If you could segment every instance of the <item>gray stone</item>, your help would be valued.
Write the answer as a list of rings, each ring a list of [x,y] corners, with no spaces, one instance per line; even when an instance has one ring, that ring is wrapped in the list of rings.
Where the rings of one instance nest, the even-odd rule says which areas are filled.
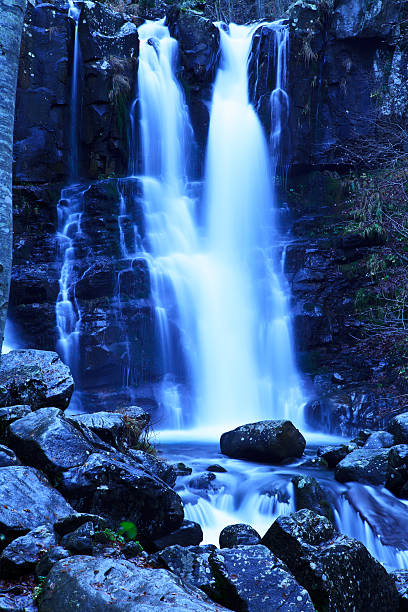
[[[368,484],[379,485],[384,485],[387,479],[389,449],[367,449],[364,448],[355,450],[351,453],[339,463],[337,464],[335,472],[335,478],[340,482],[355,481]]]
[[[255,545],[260,543],[261,538],[257,531],[249,525],[243,524],[235,524],[224,527],[220,533],[219,540],[220,548],[230,548],[243,545]]]
[[[30,349],[14,350],[2,356],[0,368],[0,406],[12,406],[18,404],[27,404],[36,409],[47,406],[54,406],[64,409],[68,406],[74,389],[74,382],[69,369],[61,360],[56,352]]]
[[[99,412],[87,414],[77,415],[70,418],[74,422],[84,426],[91,430],[101,439],[119,450],[124,451],[137,445],[140,436],[146,424],[146,419],[133,419],[122,414],[106,412]]]
[[[408,412],[399,415],[393,418],[390,422],[387,427],[387,431],[393,435],[396,444],[408,444]]]
[[[162,610],[172,610],[172,612],[215,612],[223,608],[208,601],[203,594],[186,586],[175,576],[166,570],[146,567],[139,567],[129,561],[81,556],[75,557],[57,562],[52,568],[44,588],[44,593],[39,606],[40,612],[54,612],[58,611],[71,612],[104,612],[108,609],[117,612],[132,612],[136,610],[143,612]]]
[[[4,467],[16,465],[20,465],[20,462],[13,451],[5,446],[1,445],[0,446],[0,467]]]
[[[178,545],[174,545],[163,550],[157,553],[157,558],[170,570],[182,579],[185,583],[202,590],[212,597],[215,587],[215,581],[209,561],[210,554],[217,549],[212,545],[182,547]]]
[[[188,520],[184,520],[182,524],[178,529],[164,537],[155,540],[154,543],[157,549],[160,550],[173,545],[188,546],[197,546],[203,541],[203,534],[201,526],[196,522]]]
[[[299,431],[291,422],[286,420],[271,421],[262,421],[241,426],[232,431],[222,434],[220,441],[221,451],[222,453],[234,458],[240,458],[271,463],[279,463],[288,458],[302,456],[306,443],[305,439]]]
[[[23,575],[32,571],[43,555],[50,551],[56,544],[56,539],[53,531],[50,527],[40,526],[31,531],[25,535],[17,538],[4,549],[0,557],[0,562],[1,576],[9,578]]]
[[[394,442],[394,437],[391,433],[384,431],[378,431],[370,434],[366,442],[365,443],[363,448],[368,449],[372,449],[389,448],[393,446]]]

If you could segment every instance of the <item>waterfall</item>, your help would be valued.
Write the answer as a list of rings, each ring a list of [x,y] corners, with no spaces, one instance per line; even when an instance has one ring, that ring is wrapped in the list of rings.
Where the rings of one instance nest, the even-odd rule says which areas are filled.
[[[150,267],[164,382],[161,399],[164,412],[163,425],[171,428],[214,427],[219,431],[247,422],[268,418],[289,418],[301,425],[302,396],[292,353],[289,312],[279,262],[283,250],[275,220],[275,198],[273,180],[278,164],[281,124],[287,117],[284,112],[285,56],[288,34],[286,27],[279,22],[268,24],[276,39],[276,86],[271,98],[273,125],[272,163],[261,124],[248,98],[247,64],[253,33],[258,26],[230,26],[228,32],[220,25],[222,60],[215,82],[211,107],[203,202],[198,202],[189,195],[186,161],[188,157],[191,128],[184,98],[175,75],[177,45],[162,22],[148,22],[139,28],[140,54],[138,85],[141,119],[144,203],[146,227],[145,255]],[[198,214],[202,205],[205,213]]]

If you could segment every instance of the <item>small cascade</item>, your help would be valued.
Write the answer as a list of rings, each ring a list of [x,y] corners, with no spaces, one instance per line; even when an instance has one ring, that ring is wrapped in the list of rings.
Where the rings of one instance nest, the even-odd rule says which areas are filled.
[[[191,136],[191,128],[184,99],[175,75],[177,44],[162,22],[149,22],[140,27],[139,95],[143,160],[144,217],[146,225],[145,256],[149,264],[156,312],[158,346],[161,350],[163,381],[161,399],[163,414],[162,426],[177,429],[216,427],[219,431],[253,420],[288,417],[301,425],[302,394],[293,358],[289,311],[280,272],[281,240],[276,228],[273,178],[279,163],[279,142],[288,107],[285,103],[285,57],[288,32],[280,22],[262,25],[271,28],[276,38],[277,69],[276,86],[271,98],[274,121],[274,160],[270,165],[267,142],[260,122],[248,97],[247,63],[253,34],[258,26],[220,26],[222,62],[216,78],[211,108],[203,202],[203,220],[199,220],[196,199],[189,197],[186,164]],[[131,169],[137,166],[131,159]]]
[[[73,270],[75,263],[74,239],[77,240],[81,234],[81,218],[83,189],[75,183],[78,175],[78,144],[77,140],[78,126],[78,81],[80,57],[80,50],[78,28],[80,13],[80,9],[73,0],[69,0],[68,16],[73,20],[75,25],[71,88],[70,111],[70,179],[71,185],[62,190],[61,196],[57,206],[58,218],[58,228],[57,235],[59,258],[61,269],[59,284],[59,292],[56,304],[56,318],[58,333],[57,350],[64,361],[69,365],[76,379],[79,370],[78,355],[81,315],[75,296],[75,286],[73,278]]]

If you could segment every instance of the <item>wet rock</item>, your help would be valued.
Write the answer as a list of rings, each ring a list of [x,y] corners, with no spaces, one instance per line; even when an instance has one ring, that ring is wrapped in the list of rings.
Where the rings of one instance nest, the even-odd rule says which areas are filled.
[[[389,432],[393,435],[396,444],[408,444],[408,413],[404,413],[393,418],[388,425],[387,430]]]
[[[42,525],[50,525],[73,514],[73,509],[55,489],[51,488],[48,482],[41,472],[31,467],[15,466],[0,468],[0,531],[5,537],[3,544],[7,545],[12,540]]]
[[[219,489],[221,485],[217,483],[215,474],[211,472],[206,472],[193,476],[189,481],[189,487],[200,490],[215,490]]]
[[[95,532],[94,526],[92,522],[87,522],[82,525],[72,532],[65,535],[61,541],[61,545],[71,552],[73,554],[93,554],[93,548]]]
[[[361,542],[340,534],[329,520],[309,510],[301,510],[288,516],[279,517],[272,525],[261,541],[284,562],[299,583],[308,591],[316,608],[330,612],[349,609],[358,612],[374,609],[383,612],[390,612],[398,609],[398,594],[393,581],[381,564],[372,557]]]
[[[209,558],[211,553],[217,549],[212,545],[184,547],[177,545],[166,548],[159,552],[157,556],[160,561],[170,570],[182,579],[181,580],[187,584],[202,590],[211,596],[214,591],[215,582],[212,570],[209,563]]]
[[[203,534],[201,526],[196,522],[185,519],[182,524],[178,529],[164,537],[155,540],[154,543],[157,549],[160,550],[174,545],[187,546],[197,546],[203,541]]]
[[[355,481],[368,484],[379,485],[384,485],[386,481],[387,477],[389,449],[369,449],[363,448],[355,450],[351,453],[339,463],[337,464],[335,472],[335,479],[341,482]]]
[[[113,453],[94,453],[88,457],[84,464],[67,470],[63,473],[59,487],[77,511],[93,513],[106,519],[109,525],[116,529],[124,519],[136,524],[141,541],[157,539],[174,531],[180,527],[184,518],[183,506],[180,497],[162,481],[147,472],[127,455]]]
[[[388,470],[386,487],[396,495],[403,498],[408,498],[408,444],[401,444],[393,447],[390,450],[388,461]]]
[[[56,521],[54,525],[54,529],[57,534],[62,537],[76,530],[84,524],[91,522],[95,529],[100,530],[106,527],[106,520],[100,516],[88,513],[81,513],[73,512],[72,514]]]
[[[129,454],[132,458],[135,461],[142,466],[144,470],[162,480],[171,487],[175,485],[177,476],[175,468],[170,464],[163,460],[147,452],[139,450],[130,449]]]
[[[263,612],[267,610],[284,610],[288,612],[301,610],[305,612],[314,612],[312,601],[307,591],[298,584],[285,565],[265,546],[259,545],[255,546],[242,546],[238,548],[213,552],[210,556],[210,563],[216,579],[217,600],[234,610],[256,612]]]
[[[178,464],[174,464],[174,467],[176,471],[176,475],[179,476],[187,476],[192,474],[192,469],[190,466],[186,466],[184,463],[180,462],[176,463]]]
[[[95,448],[79,429],[68,420],[58,408],[42,408],[16,421],[10,426],[9,435],[9,443],[21,460],[28,464],[43,470],[51,476],[55,476],[63,470],[83,464]]]
[[[187,587],[175,576],[167,570],[136,566],[129,561],[81,556],[76,556],[69,559],[57,562],[53,567],[44,586],[44,593],[39,606],[40,612],[53,612],[60,610],[66,612],[75,612],[79,609],[84,610],[84,603],[95,612],[105,612],[108,607],[120,612],[139,609],[148,611],[165,610],[188,610],[192,612],[219,611],[220,607],[208,601],[200,592]]]
[[[356,37],[365,38],[379,37],[383,38],[389,36],[400,21],[401,7],[398,3],[382,0],[374,3],[369,0],[342,0],[337,4],[334,14],[334,26],[336,38],[345,39]]]
[[[8,593],[0,592],[0,610],[3,612],[35,612],[38,610],[36,605],[33,600],[31,589],[27,589],[27,587],[21,586],[15,586],[12,590],[8,590]]]
[[[358,447],[350,448],[348,445],[342,444],[338,445],[331,445],[318,449],[317,453],[327,464],[329,468],[333,468],[341,461],[351,452]]]
[[[261,538],[257,531],[249,525],[243,524],[233,524],[225,527],[220,533],[219,540],[220,548],[230,548],[243,545],[248,546],[256,545],[260,543]]]
[[[223,466],[216,464],[214,464],[207,467],[207,471],[217,473],[226,473],[227,471]]]
[[[86,414],[71,417],[70,420],[86,427],[95,433],[100,439],[122,451],[126,451],[130,447],[137,445],[146,419],[133,419],[117,413],[101,412]]]
[[[392,447],[394,443],[394,439],[393,435],[385,431],[380,431],[371,433],[364,445],[364,448],[369,449],[373,449],[388,448]]]
[[[262,421],[241,426],[232,431],[224,433],[221,437],[220,444],[222,453],[234,458],[240,458],[271,463],[279,463],[288,458],[293,457],[301,457],[305,448],[306,442],[302,435],[291,422],[282,420],[283,421]]]
[[[0,557],[0,568],[2,577],[10,578],[23,575],[32,571],[43,555],[50,551],[56,544],[56,540],[55,535],[51,528],[44,526],[39,526],[25,535],[17,538],[4,549]]]
[[[61,360],[56,352],[30,349],[16,350],[2,356],[0,368],[0,407],[13,406],[17,404],[27,404],[36,409],[46,406],[55,406],[64,409],[68,406],[74,389],[74,382],[69,369]]]
[[[299,475],[292,478],[291,482],[293,483],[294,489],[295,504],[296,510],[306,509],[311,510],[320,515],[327,517],[329,520],[334,521],[333,511],[327,498],[320,484],[312,477]]]
[[[399,594],[399,612],[408,612],[408,570],[398,570],[390,573],[390,575],[395,581],[396,586]]]
[[[0,434],[1,438],[5,438],[6,431],[11,423],[25,416],[31,412],[30,406],[26,405],[19,405],[13,406],[0,408]]]
[[[0,467],[4,467],[16,465],[20,465],[20,462],[13,451],[5,446],[1,445],[0,446]]]
[[[61,546],[54,546],[50,551],[45,553],[41,558],[37,565],[35,570],[38,577],[43,576],[41,577],[47,576],[56,562],[69,557],[70,555],[69,551]]]

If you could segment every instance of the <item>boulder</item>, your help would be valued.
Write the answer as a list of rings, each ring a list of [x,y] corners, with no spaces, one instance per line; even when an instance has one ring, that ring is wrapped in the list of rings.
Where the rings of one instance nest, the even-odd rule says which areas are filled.
[[[356,481],[367,484],[380,485],[384,485],[387,479],[389,449],[370,449],[362,448],[354,451],[345,457],[342,461],[337,464],[335,471],[335,478],[340,482]]]
[[[0,407],[11,406],[18,404],[27,404],[36,409],[47,406],[54,406],[64,409],[68,406],[74,389],[74,382],[69,369],[61,360],[56,352],[29,349],[14,350],[2,356],[0,368]]]
[[[249,525],[245,524],[234,524],[225,527],[220,533],[219,540],[220,548],[231,548],[244,545],[247,546],[252,546],[260,543],[261,538],[257,531]]]
[[[227,471],[224,467],[218,464],[212,464],[206,468],[207,471],[217,473],[226,473]]]
[[[0,468],[0,531],[5,537],[2,545],[6,545],[14,539],[25,534],[39,526],[50,525],[73,514],[73,509],[55,489],[51,488],[48,482],[41,472],[31,467],[14,466]]]
[[[93,554],[95,530],[93,523],[91,521],[83,524],[74,531],[65,535],[61,541],[61,545],[71,552],[73,554]]]
[[[188,546],[197,546],[203,541],[203,534],[201,526],[194,521],[184,520],[181,526],[173,532],[154,541],[156,548],[160,550],[173,545]]]
[[[285,565],[267,548],[261,545],[254,546],[239,546],[238,548],[215,551],[211,554],[209,559],[216,581],[217,601],[234,610],[254,612],[261,612],[277,610],[288,612],[314,612],[314,608],[311,598],[305,589],[298,584]]]
[[[309,593],[316,608],[330,612],[337,612],[341,610],[353,610],[357,612],[364,612],[368,610],[376,610],[380,612],[389,612],[398,610],[398,594],[394,583],[382,565],[373,558],[361,542],[340,534],[329,520],[309,510],[301,510],[290,515],[279,517],[272,525],[261,541],[284,562],[296,579]]]
[[[189,480],[188,487],[199,490],[218,490],[221,486],[216,479],[216,474],[212,472],[203,472],[195,475]]]
[[[211,596],[214,594],[215,582],[212,570],[209,563],[209,558],[212,552],[216,550],[215,546],[211,545],[182,547],[183,546],[175,545],[158,552],[157,556],[158,560],[162,562],[164,566],[178,576],[182,581],[191,586],[198,588],[202,590]]]
[[[219,612],[222,608],[208,601],[203,594],[186,586],[168,570],[137,566],[127,560],[116,560],[99,557],[77,556],[68,559],[59,561],[53,566],[44,587],[43,596],[39,604],[39,612],[53,612],[57,611],[72,612],[105,612],[110,609],[120,612],[128,612],[135,610],[156,612],[158,610],[187,610],[193,612]]]
[[[370,434],[367,440],[364,445],[364,448],[369,449],[374,449],[389,448],[393,446],[394,442],[394,437],[391,433],[384,431],[378,431]]]
[[[26,405],[19,405],[13,406],[0,408],[0,434],[1,438],[5,438],[8,427],[11,423],[25,416],[31,412],[30,406]]]
[[[393,418],[389,423],[387,427],[387,431],[393,435],[396,444],[408,444],[408,412],[399,415]]]
[[[334,521],[333,511],[329,502],[321,486],[313,477],[297,475],[291,479],[294,489],[295,506],[296,510],[307,509],[311,510],[320,515],[327,517],[329,520]]]
[[[135,461],[142,466],[144,470],[162,480],[171,487],[174,487],[177,476],[174,466],[151,454],[141,450],[136,450],[130,449],[129,454],[132,458]]]
[[[9,443],[21,460],[28,464],[43,470],[50,476],[54,476],[67,469],[83,464],[91,453],[95,451],[95,446],[83,435],[82,431],[65,418],[63,412],[57,408],[49,407],[40,409],[11,424],[9,431]]]
[[[241,426],[232,431],[222,434],[220,444],[222,453],[233,458],[239,458],[272,463],[279,463],[291,457],[301,457],[303,453],[306,443],[305,439],[296,427],[290,421],[284,420],[270,421],[262,421]]]
[[[3,445],[0,445],[0,467],[4,467],[16,465],[20,465],[20,463],[15,454],[12,450],[7,447]]]
[[[10,578],[23,575],[32,571],[43,555],[50,551],[56,544],[55,534],[51,528],[46,526],[39,526],[25,535],[17,538],[4,549],[0,557],[0,569],[2,577]]]
[[[399,594],[399,612],[408,612],[408,570],[399,570],[391,572],[391,576],[395,581],[396,586]]]
[[[141,433],[148,422],[149,418],[131,418],[123,414],[106,412],[99,412],[95,413],[85,414],[72,416],[70,420],[93,431],[100,439],[120,450],[124,451],[137,445]]]
[[[386,487],[396,495],[403,498],[408,498],[408,444],[402,444],[391,447],[388,460],[388,472],[387,476]]]
[[[45,553],[41,558],[36,567],[35,572],[38,577],[43,577],[48,575],[52,568],[55,563],[60,560],[68,558],[70,556],[70,552],[61,546],[54,546],[50,551]]]
[[[184,516],[182,501],[172,489],[161,480],[145,471],[140,465],[131,460],[128,455],[113,453],[94,453],[88,457],[84,464],[67,470],[63,473],[59,487],[77,511],[96,514],[106,519],[109,525],[116,529],[123,520],[134,522],[138,529],[140,538],[143,542],[157,539],[178,529],[182,523]]]
[[[349,454],[353,450],[357,447],[350,449],[349,445],[341,444],[339,445],[331,445],[321,448],[319,448],[317,452],[318,456],[326,462],[328,467],[332,469]]]

